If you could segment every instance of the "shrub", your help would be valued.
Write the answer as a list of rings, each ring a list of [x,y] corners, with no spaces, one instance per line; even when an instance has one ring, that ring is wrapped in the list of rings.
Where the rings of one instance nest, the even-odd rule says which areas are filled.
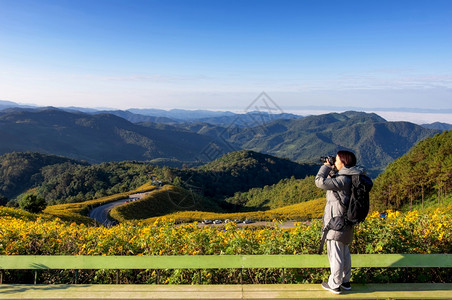
[[[46,207],[47,206],[45,201],[46,200],[41,197],[39,197],[33,194],[29,194],[25,196],[20,200],[19,199],[19,204],[20,208],[29,212],[34,213],[39,213],[43,211]]]

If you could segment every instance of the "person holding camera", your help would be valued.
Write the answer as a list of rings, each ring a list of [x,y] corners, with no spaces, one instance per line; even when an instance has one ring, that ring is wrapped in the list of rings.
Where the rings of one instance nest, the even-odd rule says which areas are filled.
[[[331,219],[342,216],[345,214],[350,199],[352,182],[350,177],[344,175],[356,175],[364,173],[364,170],[356,166],[356,156],[351,151],[342,151],[338,151],[336,156],[321,157],[321,159],[324,163],[319,170],[316,176],[315,181],[316,186],[326,191],[326,202],[323,219],[323,230],[330,224]],[[354,232],[353,225],[346,224],[339,230],[330,229],[327,233],[326,238],[327,250],[331,272],[328,282],[323,282],[321,287],[336,294],[340,294],[342,289],[347,290],[351,289],[350,281],[351,273],[351,258],[349,249],[349,245],[352,241]]]

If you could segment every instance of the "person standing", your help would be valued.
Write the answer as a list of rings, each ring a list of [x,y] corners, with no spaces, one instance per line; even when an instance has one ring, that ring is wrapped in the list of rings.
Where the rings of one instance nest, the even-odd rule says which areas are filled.
[[[351,194],[352,181],[350,177],[345,175],[354,175],[363,174],[364,170],[356,166],[356,156],[350,151],[341,150],[337,152],[336,158],[331,157],[324,162],[315,178],[316,187],[326,190],[326,202],[323,220],[323,229],[327,226],[332,218],[342,216],[345,214]],[[345,224],[341,230],[336,230],[330,229],[326,236],[327,250],[331,273],[327,282],[322,283],[323,288],[339,295],[343,290],[351,290],[350,280],[351,274],[351,259],[349,247],[353,239],[354,231],[353,225]]]

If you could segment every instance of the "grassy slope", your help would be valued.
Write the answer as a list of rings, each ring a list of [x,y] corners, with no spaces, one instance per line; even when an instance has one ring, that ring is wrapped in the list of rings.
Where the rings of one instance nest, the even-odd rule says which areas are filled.
[[[150,191],[156,188],[149,183],[147,183],[132,191],[117,194],[108,196],[93,200],[77,203],[72,203],[49,206],[43,211],[44,214],[54,216],[59,218],[65,221],[73,221],[79,223],[93,224],[95,221],[87,216],[89,210],[95,207],[112,202],[122,199],[127,198],[129,194],[140,192]]]
[[[110,216],[117,221],[122,222],[129,220],[138,220],[145,219],[156,216],[161,216],[177,212],[178,211],[192,210],[213,211],[221,211],[219,207],[214,203],[198,195],[179,187],[171,185],[164,185],[161,189],[155,190],[141,200],[133,202],[113,208],[110,212]]]

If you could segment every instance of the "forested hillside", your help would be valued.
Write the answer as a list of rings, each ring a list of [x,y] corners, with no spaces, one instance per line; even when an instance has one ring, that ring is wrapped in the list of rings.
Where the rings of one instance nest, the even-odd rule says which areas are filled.
[[[314,175],[318,168],[318,165],[304,164],[299,164],[286,159],[278,158],[273,156],[255,152],[242,150],[227,154],[214,161],[197,168],[179,170],[166,168],[165,178],[171,177],[173,182],[179,183],[188,188],[193,188],[206,196],[216,198],[220,200],[233,195],[237,192],[245,192],[252,188],[275,184],[284,178],[289,178],[293,176],[296,178],[303,178],[308,175]]]
[[[30,189],[39,196],[44,198],[48,204],[56,204],[89,200],[134,189],[151,180],[151,174],[156,167],[145,163],[133,162],[114,162],[91,165],[67,158],[37,153],[15,153],[0,155],[0,194],[11,200]]]
[[[42,183],[34,189],[38,196],[42,196],[50,204],[58,204],[74,202],[79,202],[94,199],[109,195],[126,192],[134,189],[150,181],[151,181],[151,173],[155,170],[154,166],[144,163],[123,161],[125,162],[114,162],[97,164],[88,166],[68,164],[61,164],[43,168],[41,173],[43,178]]]
[[[303,178],[308,175],[314,175],[318,168],[316,165],[300,164],[284,159],[251,151],[243,150],[227,154],[214,161],[199,167],[180,169],[166,167],[162,168],[148,163],[134,161],[112,162],[91,165],[66,158],[36,153],[11,153],[0,156],[1,193],[11,200],[32,189],[36,195],[45,199],[49,205],[85,201],[132,190],[143,184],[152,180],[152,175],[156,175],[161,180],[181,186],[208,197],[214,198],[219,202],[223,202],[224,198],[233,195],[237,192],[245,192],[252,188],[261,187],[274,184],[285,178]]]
[[[226,199],[226,202],[251,209],[256,210],[262,210],[273,209],[312,200],[326,196],[325,195],[325,191],[315,187],[314,176],[308,176],[302,179],[297,179],[294,177],[282,179],[278,184],[264,186],[263,188],[253,188],[245,192],[237,192],[233,196]]]
[[[24,153],[12,152],[0,156],[0,194],[1,194],[9,199],[13,198],[27,190],[41,183],[43,179],[41,171],[45,167],[50,168],[55,165],[63,164],[68,165],[72,165],[76,164],[81,165],[88,165],[68,158],[31,152]]]
[[[219,116],[214,118],[196,119],[187,122],[174,124],[149,122],[159,120],[120,111],[111,112],[117,114],[91,114],[74,111],[65,111],[53,108],[19,109],[0,110],[0,154],[12,152],[25,152],[30,151],[58,155],[94,163],[113,161],[151,161],[162,165],[167,162],[176,167],[199,165],[211,161],[228,152],[244,149],[286,158],[302,163],[317,163],[319,156],[332,154],[341,149],[353,150],[357,155],[359,163],[365,166],[374,178],[382,172],[386,165],[407,152],[416,142],[440,132],[436,129],[428,129],[409,122],[388,122],[377,115],[353,111],[298,118],[290,114],[268,115],[255,112],[244,115]],[[132,123],[123,118],[129,118],[143,123]],[[244,116],[251,120],[243,121]],[[214,150],[214,155],[207,152]]]
[[[376,114],[350,111],[342,113],[333,113],[316,116],[310,116],[302,119],[288,120],[278,120],[257,128],[250,128],[231,136],[230,142],[239,147],[280,157],[286,157],[294,161],[307,162],[317,162],[320,155],[334,155],[339,149],[352,150],[357,155],[358,163],[366,167],[369,174],[375,177],[384,170],[387,164],[406,153],[411,147],[419,141],[440,132],[439,130],[423,128],[422,126],[407,122],[388,122]]]
[[[111,114],[103,114],[93,115],[77,112],[68,112],[53,108],[42,108],[44,109],[28,110],[14,109],[0,112],[0,154],[16,151],[21,152],[29,151],[54,154],[95,163],[115,161],[137,160],[141,161],[159,158],[174,158],[191,161],[199,159],[201,151],[213,142],[211,137],[198,134],[169,126],[162,128],[156,125],[152,126],[141,126]],[[223,146],[218,142],[215,147],[224,152]]]
[[[416,203],[421,203],[422,205],[427,197],[436,196],[439,204],[451,190],[452,186],[452,131],[444,131],[443,133],[435,135],[420,142],[416,145],[407,153],[388,165],[384,173],[380,174],[376,180],[374,187],[371,193],[371,202],[374,207],[378,209],[385,209],[389,208],[398,209],[405,205],[410,205]]]

